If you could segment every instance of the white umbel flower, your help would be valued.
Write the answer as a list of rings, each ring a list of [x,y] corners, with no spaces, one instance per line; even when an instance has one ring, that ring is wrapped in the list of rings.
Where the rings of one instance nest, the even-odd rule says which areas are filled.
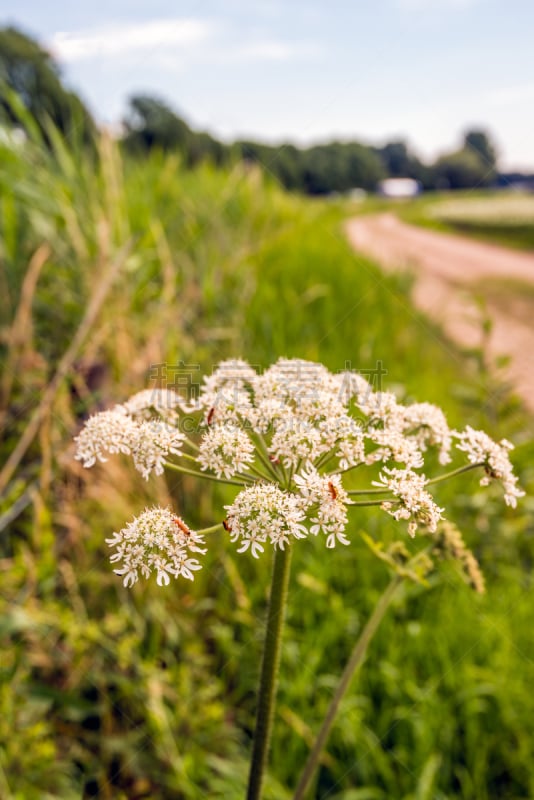
[[[402,423],[404,432],[416,441],[420,450],[425,452],[429,446],[439,448],[439,464],[446,465],[451,461],[450,452],[452,444],[452,435],[443,412],[440,408],[430,403],[416,403],[404,407],[402,412],[403,418]]]
[[[374,392],[371,384],[362,375],[355,371],[342,371],[337,377],[339,392],[339,398],[346,406],[353,398],[358,405],[363,405]]]
[[[121,405],[116,408],[93,415],[88,419],[79,435],[75,437],[76,449],[75,459],[82,461],[84,467],[88,468],[93,466],[97,461],[106,462],[105,454],[115,454],[119,453],[130,454],[132,449],[132,445],[139,433],[139,425],[131,419]]]
[[[147,481],[153,470],[156,475],[163,474],[165,460],[171,455],[181,456],[182,446],[185,436],[180,431],[164,422],[156,420],[151,420],[140,423],[136,436],[131,445],[131,451],[136,468]]]
[[[380,461],[384,462],[393,461],[405,464],[406,467],[411,469],[421,467],[424,463],[422,454],[419,448],[418,441],[405,436],[395,428],[389,428],[370,429],[367,434],[367,439],[380,446],[368,454],[366,461],[367,464],[372,464]]]
[[[504,497],[506,504],[515,508],[517,504],[517,499],[525,495],[524,491],[517,487],[517,478],[513,473],[513,467],[510,461],[508,453],[514,446],[504,438],[498,443],[493,440],[484,432],[467,426],[463,432],[455,432],[455,436],[459,441],[457,448],[466,453],[471,464],[484,464],[485,474],[480,481],[480,485],[487,485],[493,480],[499,480],[502,484],[505,492]]]
[[[443,508],[439,508],[426,488],[426,479],[424,475],[418,474],[408,469],[400,469],[384,467],[380,475],[380,481],[373,481],[374,486],[389,489],[398,499],[398,503],[385,500],[381,507],[397,520],[403,519],[409,520],[408,531],[412,537],[420,524],[431,532],[436,532],[438,522],[442,519]]]
[[[323,438],[320,429],[310,421],[293,414],[289,410],[284,417],[278,422],[272,437],[269,451],[273,458],[281,460],[285,468],[296,468],[299,463],[310,463],[314,461],[320,456],[328,452],[330,448]]]
[[[344,414],[329,423],[325,423],[324,427],[329,424],[337,447],[335,455],[339,460],[339,469],[346,470],[365,462],[365,440],[362,428],[351,416]]]
[[[211,470],[219,477],[223,476],[228,478],[247,469],[248,465],[254,461],[254,445],[248,436],[241,428],[231,425],[214,425],[208,429],[202,438],[197,459],[203,471]]]
[[[382,391],[360,396],[357,402],[357,407],[368,417],[371,424],[375,424],[380,422],[391,429],[401,425],[403,407],[397,401],[396,396],[392,393]]]
[[[345,412],[345,405],[340,401],[339,381],[323,365],[298,359],[281,359],[254,381],[254,405],[259,406],[266,401],[278,401],[288,412],[305,420],[319,420],[333,415],[337,416]]]
[[[168,422],[176,420],[178,415],[177,410],[182,401],[179,395],[171,389],[166,388],[164,389],[155,388],[140,391],[131,397],[122,407],[134,418],[138,417],[145,420],[153,417],[154,412]]]
[[[203,554],[207,551],[202,548],[204,541],[202,536],[188,528],[181,518],[176,516],[169,509],[153,508],[145,511],[105,542],[116,550],[110,557],[111,563],[122,563],[114,572],[122,577],[125,586],[130,587],[138,581],[140,575],[146,579],[155,571],[158,585],[169,585],[171,577],[177,578],[181,576],[189,580],[194,580],[194,572],[200,569],[201,565],[197,559],[190,557],[192,553]]]
[[[316,536],[321,531],[327,536],[326,547],[333,548],[338,542],[348,546],[350,542],[344,534],[348,520],[346,506],[351,502],[347,493],[343,487],[339,475],[320,475],[314,467],[309,467],[293,477],[299,492],[297,500],[305,511],[311,508],[312,514],[310,532]]]
[[[305,516],[295,496],[285,492],[274,484],[258,483],[245,489],[239,493],[232,504],[225,507],[227,511],[226,527],[233,542],[240,542],[239,553],[249,550],[256,559],[264,550],[264,546],[267,542],[282,549],[294,538],[304,538],[308,532],[303,522]]]
[[[220,390],[238,386],[240,388],[247,384],[249,385],[253,384],[257,377],[257,373],[249,363],[242,359],[229,359],[219,363],[217,367],[210,376],[204,377],[203,393],[209,394],[216,393]]]
[[[214,425],[219,425],[227,423],[240,424],[243,418],[248,418],[252,405],[250,393],[244,386],[234,386],[232,387],[222,388],[215,392],[210,392],[203,395],[200,400],[200,407],[203,412],[204,424],[209,426]]]

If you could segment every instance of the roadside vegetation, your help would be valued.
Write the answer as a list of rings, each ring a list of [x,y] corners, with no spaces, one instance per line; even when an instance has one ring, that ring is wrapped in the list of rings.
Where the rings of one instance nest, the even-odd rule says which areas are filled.
[[[142,161],[122,157],[116,145],[104,136],[92,153],[68,144],[52,125],[44,135],[27,115],[28,140],[18,145],[0,143],[1,374],[0,637],[0,796],[14,798],[242,798],[246,775],[261,635],[261,615],[269,580],[266,563],[233,557],[221,543],[193,586],[124,588],[109,568],[104,538],[151,502],[171,503],[196,523],[209,524],[224,495],[198,491],[186,478],[147,484],[117,458],[106,470],[88,475],[73,458],[72,438],[90,409],[107,407],[149,384],[156,364],[172,365],[168,377],[208,372],[222,357],[241,356],[262,367],[282,355],[322,360],[329,368],[387,369],[383,384],[404,398],[434,400],[447,410],[451,424],[469,423],[517,443],[513,456],[523,487],[533,489],[532,421],[488,371],[483,353],[461,354],[409,305],[409,279],[382,274],[375,264],[352,254],[341,233],[346,206],[287,195],[257,169],[240,165],[222,171],[206,163],[186,170],[179,157],[154,151]],[[526,496],[517,510],[502,517],[501,497],[490,498],[471,478],[467,493],[459,480],[441,491],[487,574],[488,595],[478,599],[453,571],[423,595],[411,588],[392,609],[344,706],[319,777],[316,797],[486,800],[532,796],[534,646],[531,634],[533,502]],[[361,540],[360,532],[389,534],[384,514],[366,513],[352,534],[353,545],[329,560],[314,542],[300,549],[294,565],[271,774],[265,797],[287,798],[330,697],[331,686],[387,577]]]
[[[453,194],[447,193],[427,194],[403,204],[385,204],[386,207],[396,209],[401,217],[409,222],[443,232],[460,233],[484,241],[525,251],[534,251],[534,195],[530,193],[502,189],[489,191],[467,191]]]

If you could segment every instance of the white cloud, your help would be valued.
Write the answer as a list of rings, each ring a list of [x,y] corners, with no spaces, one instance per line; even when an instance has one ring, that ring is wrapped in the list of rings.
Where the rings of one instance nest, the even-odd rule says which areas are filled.
[[[65,62],[77,62],[103,58],[124,59],[132,55],[150,54],[152,65],[157,64],[160,68],[174,71],[185,66],[191,59],[215,65],[243,62],[283,62],[317,55],[319,48],[313,44],[301,42],[291,42],[274,39],[252,41],[242,44],[231,35],[231,31],[209,20],[171,18],[148,21],[131,25],[116,25],[84,31],[55,33],[50,43],[50,48],[59,59]]]
[[[203,43],[213,34],[213,24],[202,20],[173,18],[148,21],[132,25],[116,25],[87,31],[73,32],[57,32],[51,40],[51,49],[63,61],[77,61],[99,57],[116,57],[149,50],[160,47],[167,48],[179,46],[190,47]]]

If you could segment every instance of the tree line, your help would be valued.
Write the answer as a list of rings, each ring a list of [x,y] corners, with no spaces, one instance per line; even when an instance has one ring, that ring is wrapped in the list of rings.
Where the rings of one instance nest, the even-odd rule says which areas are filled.
[[[374,191],[382,179],[389,177],[407,177],[415,179],[426,189],[483,187],[495,184],[498,179],[496,152],[488,134],[481,129],[467,132],[459,149],[443,155],[431,164],[423,163],[404,141],[393,141],[379,147],[355,141],[336,141],[300,148],[289,142],[276,146],[248,140],[223,143],[206,132],[196,131],[164,101],[154,96],[136,95],[130,98],[122,126],[122,145],[129,154],[140,158],[154,148],[179,153],[187,165],[192,166],[206,160],[221,166],[241,160],[259,164],[287,189],[314,195],[347,192],[356,188]],[[6,126],[21,126],[21,118],[13,101],[13,92],[41,129],[45,142],[48,137],[47,127],[50,121],[68,138],[74,138],[90,146],[97,128],[92,116],[80,98],[64,85],[58,65],[50,54],[34,40],[15,28],[0,29],[0,123]]]

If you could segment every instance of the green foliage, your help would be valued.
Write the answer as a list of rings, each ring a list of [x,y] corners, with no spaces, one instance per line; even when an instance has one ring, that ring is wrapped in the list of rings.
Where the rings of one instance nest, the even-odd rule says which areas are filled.
[[[437,188],[464,189],[471,187],[479,187],[489,185],[493,178],[493,173],[477,152],[472,149],[465,148],[439,158],[435,166]]]
[[[452,425],[479,425],[519,443],[514,458],[524,486],[532,487],[532,424],[512,399],[500,400],[478,354],[465,359],[409,304],[409,280],[383,274],[374,264],[351,253],[342,234],[344,207],[285,195],[255,168],[218,171],[208,164],[186,171],[177,157],[154,151],[144,160],[122,160],[110,140],[102,139],[96,160],[68,148],[60,136],[52,135],[49,152],[29,140],[20,151],[1,144],[2,342],[2,463],[11,451],[78,324],[98,280],[127,242],[132,250],[92,332],[0,504],[0,648],[0,795],[8,800],[85,797],[194,800],[199,797],[241,799],[245,785],[270,563],[236,555],[226,541],[216,539],[196,583],[178,583],[165,591],[152,584],[126,591],[111,570],[104,538],[149,503],[172,501],[193,525],[211,524],[233,492],[199,485],[185,477],[146,483],[117,458],[88,472],[72,461],[72,439],[86,411],[113,404],[146,385],[152,364],[199,364],[204,372],[223,357],[241,355],[263,367],[282,354],[321,360],[331,368],[375,369],[378,359],[388,371],[385,382],[407,399],[434,401],[445,407]],[[488,577],[488,596],[476,599],[452,568],[430,580],[431,589],[412,584],[398,600],[373,645],[336,726],[319,777],[316,797],[475,800],[532,796],[534,654],[531,634],[532,500],[526,497],[516,512],[504,511],[499,491],[478,490],[474,476],[440,487],[438,496],[478,554]],[[289,796],[346,657],[386,580],[386,568],[360,539],[359,532],[390,545],[399,535],[393,519],[374,509],[353,516],[353,546],[327,553],[315,539],[295,549],[272,765],[265,797],[280,800]],[[28,296],[28,262],[45,241],[50,249],[32,295]],[[4,377],[9,364],[15,374],[10,388]],[[12,333],[23,308],[26,322]],[[484,404],[495,414],[491,422],[484,416]]]
[[[489,135],[485,131],[477,130],[471,130],[466,133],[464,139],[464,147],[477,153],[486,165],[489,170],[494,170],[497,162],[496,150],[490,139]]]
[[[30,113],[46,138],[49,120],[63,135],[91,143],[94,135],[94,124],[89,113],[78,96],[63,86],[58,68],[51,56],[32,39],[14,28],[2,28],[0,32],[0,122],[24,126],[25,118],[18,114],[10,96],[10,91],[17,95],[26,111]]]

